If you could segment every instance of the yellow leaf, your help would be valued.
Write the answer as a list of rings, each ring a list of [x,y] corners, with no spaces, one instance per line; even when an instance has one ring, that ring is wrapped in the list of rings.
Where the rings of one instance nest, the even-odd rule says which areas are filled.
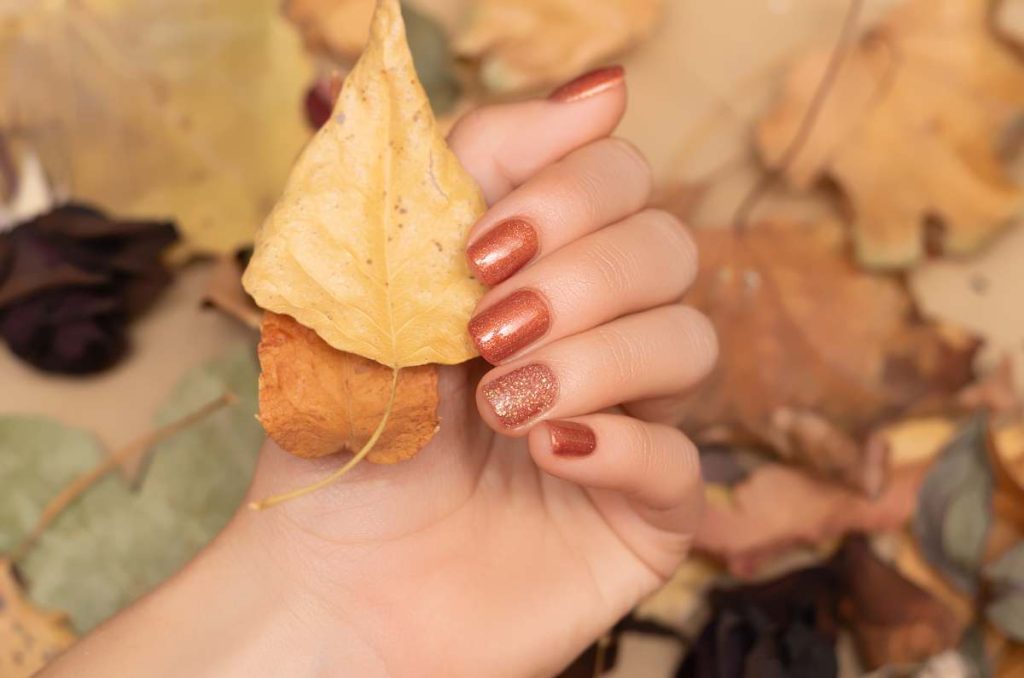
[[[398,0],[381,0],[374,17],[367,49],[346,80],[331,118],[320,130],[298,160],[282,196],[260,232],[252,259],[242,282],[261,308],[293,317],[338,350],[354,353],[394,368],[431,363],[456,364],[477,355],[465,326],[483,288],[471,278],[464,256],[465,234],[486,207],[477,186],[445,144],[415,73],[400,14]]]
[[[914,0],[900,5],[851,49],[830,88],[809,135],[785,170],[786,177],[800,189],[828,175],[845,191],[855,216],[854,231],[857,256],[864,265],[880,268],[905,268],[923,258],[931,224],[940,223],[935,244],[950,254],[969,254],[990,240],[1024,205],[1024,194],[1008,177],[995,153],[1004,127],[1024,110],[1024,63],[989,27],[991,4],[988,0]],[[789,74],[782,100],[760,124],[758,139],[761,152],[771,166],[777,164],[797,135],[827,68],[828,54],[815,54],[797,64]]]
[[[465,57],[480,59],[480,77],[488,89],[499,92],[518,91],[556,83],[573,77],[585,70],[630,48],[650,33],[660,14],[663,0],[481,0],[472,6],[465,29],[456,39],[456,52]]]
[[[0,557],[0,678],[27,678],[41,669],[59,653],[74,643],[75,638],[64,615],[40,610],[25,598],[18,583],[15,579],[10,561]]]
[[[28,136],[61,189],[79,199],[97,204],[121,217],[175,218],[193,251],[227,252],[250,242],[281,188],[289,167],[309,135],[302,114],[302,93],[312,78],[312,68],[293,29],[278,15],[280,0],[80,0],[72,2],[32,0],[0,13],[0,126]]]

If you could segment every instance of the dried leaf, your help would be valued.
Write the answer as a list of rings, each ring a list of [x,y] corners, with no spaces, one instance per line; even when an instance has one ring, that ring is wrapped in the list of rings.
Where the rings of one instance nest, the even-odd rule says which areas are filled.
[[[59,653],[74,643],[76,637],[67,624],[66,615],[40,610],[26,599],[14,574],[12,563],[0,557],[0,678],[29,678],[42,668]]]
[[[993,506],[997,519],[1001,519],[1012,525],[1016,531],[1024,532],[1024,423],[1018,423],[1000,429],[994,433],[994,445],[989,446],[989,461],[995,477],[996,491],[993,501]]]
[[[642,40],[651,32],[660,14],[662,0],[481,0],[472,6],[465,29],[456,37],[456,51],[460,56],[480,61],[480,76],[485,87],[494,92],[509,92],[527,90],[569,79],[606,59],[616,56]]]
[[[985,569],[985,576],[993,590],[993,596],[985,611],[987,619],[1004,633],[1019,642],[1024,642],[1024,543],[1022,543]]]
[[[775,581],[713,591],[710,600],[714,613],[676,673],[676,678],[753,678],[790,676],[804,678],[835,677],[838,671],[835,647],[838,629],[837,606],[838,580],[834,568],[816,567],[795,572]]]
[[[850,533],[898,529],[909,520],[925,470],[919,466],[898,469],[882,494],[873,500],[842,487],[819,480],[791,468],[776,464],[767,464],[754,470],[748,479],[733,489],[728,502],[709,500],[695,543],[696,548],[723,560],[730,572],[739,577],[753,577],[769,560],[798,546],[816,546]]]
[[[158,446],[138,491],[134,493],[118,473],[106,476],[57,517],[30,552],[17,563],[27,582],[29,594],[37,604],[68,611],[76,631],[84,633],[174,573],[223,528],[242,500],[264,435],[255,419],[257,367],[251,346],[245,345],[185,375],[157,416],[158,426],[182,419],[230,391],[238,400]],[[7,550],[22,539],[36,523],[46,503],[76,477],[104,461],[105,453],[90,434],[41,418],[0,416],[0,550]]]
[[[846,540],[838,556],[838,561],[843,577],[844,601],[841,608],[852,626],[861,657],[870,669],[892,664],[916,663],[957,646],[965,626],[953,610],[879,559],[863,537]]]
[[[879,473],[884,477],[885,455],[862,444],[869,431],[923,401],[951,396],[971,378],[972,342],[953,343],[938,326],[915,317],[908,292],[899,280],[861,273],[843,257],[840,232],[832,227],[765,224],[743,232],[716,229],[695,231],[702,256],[698,278],[686,300],[709,315],[718,332],[721,356],[715,371],[688,398],[678,403],[677,420],[700,440],[713,439],[725,427],[727,441],[759,443],[771,447],[780,457],[859,490],[875,490]]]
[[[987,22],[991,3],[986,0],[912,0],[898,7],[853,47],[834,81],[812,131],[793,162],[783,169],[791,182],[802,189],[826,175],[840,184],[853,207],[856,255],[863,264],[880,269],[909,267],[924,256],[931,222],[942,225],[937,244],[949,254],[969,254],[992,238],[1024,205],[1024,194],[1009,180],[995,152],[1004,126],[1024,108],[1024,63],[992,33]],[[822,53],[803,60],[790,72],[781,101],[759,126],[759,148],[770,166],[778,161],[795,136],[825,71],[829,55]]]
[[[287,451],[302,457],[319,457],[345,450],[354,452],[362,448],[375,430],[390,397],[393,370],[365,358],[333,349],[313,332],[289,317],[267,312],[263,321],[259,357],[262,370],[260,378],[260,421],[268,435]],[[393,463],[412,457],[431,439],[438,428],[437,366],[426,365],[401,370],[388,426],[366,459],[374,463]]]
[[[978,569],[981,565],[992,514],[993,477],[988,461],[988,428],[984,416],[975,416],[947,446],[940,457],[930,469],[921,491],[914,526],[915,532],[927,560],[962,590],[972,592],[976,589]]]
[[[174,217],[193,250],[227,253],[249,242],[281,186],[290,164],[308,135],[301,114],[302,93],[313,72],[297,36],[278,13],[279,0],[82,0],[72,3],[18,2],[0,21],[0,129],[15,128],[28,134],[50,172],[64,183],[63,190],[125,218]]]
[[[466,233],[485,208],[479,189],[445,144],[414,72],[404,33],[397,0],[380,0],[366,51],[345,82],[331,120],[323,126],[298,160],[283,195],[260,231],[252,260],[242,282],[261,308],[293,317],[338,350],[357,354],[393,368],[433,363],[459,363],[476,355],[465,326],[483,288],[471,278],[463,253]]]

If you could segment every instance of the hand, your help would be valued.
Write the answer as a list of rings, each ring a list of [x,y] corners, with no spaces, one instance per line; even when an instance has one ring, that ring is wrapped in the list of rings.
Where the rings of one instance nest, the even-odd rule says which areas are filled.
[[[243,511],[215,544],[178,578],[133,611],[136,623],[174,635],[178,651],[167,655],[176,675],[200,675],[503,676],[552,676],[667,578],[687,553],[703,499],[695,447],[675,428],[608,411],[623,403],[626,411],[659,411],[656,399],[672,398],[700,379],[711,367],[717,350],[713,333],[703,316],[677,303],[696,272],[695,246],[680,223],[666,213],[644,208],[651,188],[650,168],[634,148],[609,136],[624,113],[626,97],[621,71],[609,70],[561,90],[560,99],[487,107],[469,115],[451,132],[450,145],[481,186],[491,207],[470,233],[468,255],[478,277],[490,286],[469,326],[481,353],[495,368],[480,362],[441,370],[441,430],[415,459],[393,466],[361,465],[328,489],[259,514]],[[250,494],[257,498],[312,483],[344,460],[298,460],[267,443]],[[98,634],[109,650],[119,632],[116,621]]]

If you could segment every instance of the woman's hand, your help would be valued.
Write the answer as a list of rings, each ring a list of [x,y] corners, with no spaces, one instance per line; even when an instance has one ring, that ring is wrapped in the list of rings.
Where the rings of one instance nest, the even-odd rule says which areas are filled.
[[[716,357],[716,341],[706,318],[677,303],[696,273],[695,244],[675,217],[645,207],[651,187],[650,169],[633,146],[609,136],[625,110],[626,94],[621,69],[605,69],[571,83],[546,100],[483,108],[464,118],[451,133],[451,147],[480,184],[491,207],[470,233],[468,255],[476,277],[490,286],[469,327],[486,361],[441,370],[441,431],[415,459],[395,466],[361,465],[331,488],[262,513],[242,511],[217,542],[173,581],[103,629],[59,664],[78,676],[135,666],[149,675],[542,676],[556,673],[670,575],[687,553],[703,498],[696,450],[678,429],[629,416],[631,407],[677,396],[707,373]],[[344,460],[298,460],[267,443],[250,493],[254,499],[310,483]],[[164,644],[118,642],[133,626],[161,636]]]

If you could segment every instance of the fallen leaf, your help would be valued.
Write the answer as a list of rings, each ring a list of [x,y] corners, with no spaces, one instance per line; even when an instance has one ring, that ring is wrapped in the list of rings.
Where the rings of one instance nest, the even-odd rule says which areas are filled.
[[[29,594],[37,604],[67,611],[77,632],[84,633],[174,573],[222,529],[243,499],[264,434],[255,419],[257,367],[252,347],[246,344],[186,374],[155,418],[158,427],[180,420],[230,391],[237,400],[159,445],[154,451],[148,469],[137,491],[133,491],[119,474],[110,474],[93,486],[55,519],[31,550],[17,564],[26,581]],[[39,519],[45,505],[76,477],[102,463],[107,455],[91,434],[43,418],[7,416],[0,418],[0,549],[5,552],[22,540]]]
[[[838,632],[837,589],[838,580],[833,567],[816,567],[795,572],[770,582],[713,591],[710,596],[713,616],[693,645],[676,674],[676,678],[752,678],[766,676],[837,676],[838,668],[835,647]]]
[[[1015,643],[1008,646],[1000,656],[997,664],[996,673],[996,678],[1021,678],[1024,674],[1024,643]]]
[[[920,545],[908,529],[885,536],[892,538],[895,542],[895,547],[887,562],[905,578],[944,604],[947,609],[954,613],[962,625],[966,628],[975,618],[975,599],[954,586],[935,568],[924,558]]]
[[[680,565],[669,581],[652,594],[639,603],[632,613],[635,618],[644,621],[651,621],[673,629],[680,634],[686,636],[699,632],[700,626],[694,627],[694,623],[704,624],[708,608],[707,592],[723,577],[721,569],[708,560],[697,556],[691,556]]]
[[[124,354],[128,345],[126,323],[148,309],[170,281],[170,273],[160,260],[166,249],[178,238],[172,223],[115,220],[87,206],[68,203],[0,235],[0,334],[18,356],[41,370],[74,374],[96,373],[114,365]]]
[[[375,430],[390,397],[393,370],[370,360],[332,348],[310,330],[289,317],[267,312],[263,320],[259,356],[261,366],[259,419],[267,434],[284,449],[300,457],[319,457],[345,450],[354,453],[363,447]],[[438,400],[436,366],[426,365],[400,370],[390,423],[365,459],[374,463],[394,463],[414,456],[433,436],[438,428],[437,406]]]
[[[992,589],[991,599],[985,609],[986,618],[1006,635],[1018,642],[1024,642],[1024,543],[1020,543],[1017,547],[1005,554],[996,562],[985,568],[985,576]]]
[[[744,231],[700,228],[694,232],[701,251],[700,271],[686,301],[707,314],[718,331],[721,356],[714,371],[688,398],[673,402],[674,412],[664,413],[703,442],[755,443],[771,448],[779,457],[862,491],[876,491],[885,474],[885,455],[864,444],[872,431],[926,401],[948,399],[970,379],[974,341],[955,341],[940,327],[917,317],[907,290],[898,279],[861,273],[842,255],[842,236],[837,228],[768,222]]]
[[[733,489],[727,502],[709,500],[695,540],[695,548],[722,560],[731,573],[744,579],[754,576],[773,558],[798,546],[817,546],[851,533],[899,529],[911,518],[924,470],[920,465],[896,469],[882,494],[873,500],[843,487],[820,480],[792,468],[777,464],[766,464],[754,470],[748,478]]]
[[[837,557],[843,581],[843,600],[839,608],[852,626],[860,655],[869,669],[894,664],[918,663],[957,646],[965,627],[956,614],[926,590],[919,587],[877,557],[865,539],[861,537],[846,540]]]
[[[1024,532],[1024,422],[1017,422],[994,431],[994,444],[989,447],[989,462],[994,474],[996,486],[993,501],[993,508],[997,518],[1001,518],[1014,526],[1017,531]]]
[[[483,288],[471,277],[463,252],[467,231],[485,209],[479,189],[444,143],[414,72],[397,0],[381,0],[373,23],[370,42],[353,71],[346,78],[332,117],[319,131],[296,163],[283,195],[259,233],[253,256],[242,282],[261,308],[293,317],[338,350],[357,354],[395,369],[430,363],[459,363],[477,355],[465,327]]]
[[[18,129],[29,137],[62,190],[125,218],[174,218],[192,250],[228,253],[249,242],[280,189],[292,160],[308,136],[301,113],[302,95],[313,71],[292,28],[279,15],[279,0],[82,0],[72,3],[17,2],[0,20],[0,129]]]
[[[58,654],[75,642],[76,636],[69,628],[65,615],[41,610],[26,599],[14,574],[11,562],[0,557],[0,678],[28,678],[41,669]]]
[[[1024,194],[1008,178],[997,156],[997,144],[1005,126],[1024,109],[1024,62],[992,33],[989,24],[990,2],[983,0],[911,0],[896,8],[851,49],[829,90],[809,137],[783,173],[799,189],[827,176],[840,185],[854,212],[854,243],[859,262],[874,268],[906,268],[924,257],[931,222],[941,224],[941,231],[932,240],[948,254],[969,254],[990,240],[1024,205]],[[778,162],[802,125],[829,60],[824,52],[802,60],[790,72],[779,104],[761,121],[757,145],[769,166]]]
[[[464,29],[455,37],[455,50],[462,57],[479,61],[480,77],[484,86],[494,92],[523,91],[567,80],[594,66],[627,50],[645,38],[653,29],[662,9],[662,0],[481,0],[471,6]]]
[[[928,561],[961,590],[972,592],[976,590],[978,570],[981,566],[992,515],[993,476],[988,459],[989,434],[985,416],[977,415],[968,422],[948,445],[930,469],[922,487],[914,523],[915,534]]]

